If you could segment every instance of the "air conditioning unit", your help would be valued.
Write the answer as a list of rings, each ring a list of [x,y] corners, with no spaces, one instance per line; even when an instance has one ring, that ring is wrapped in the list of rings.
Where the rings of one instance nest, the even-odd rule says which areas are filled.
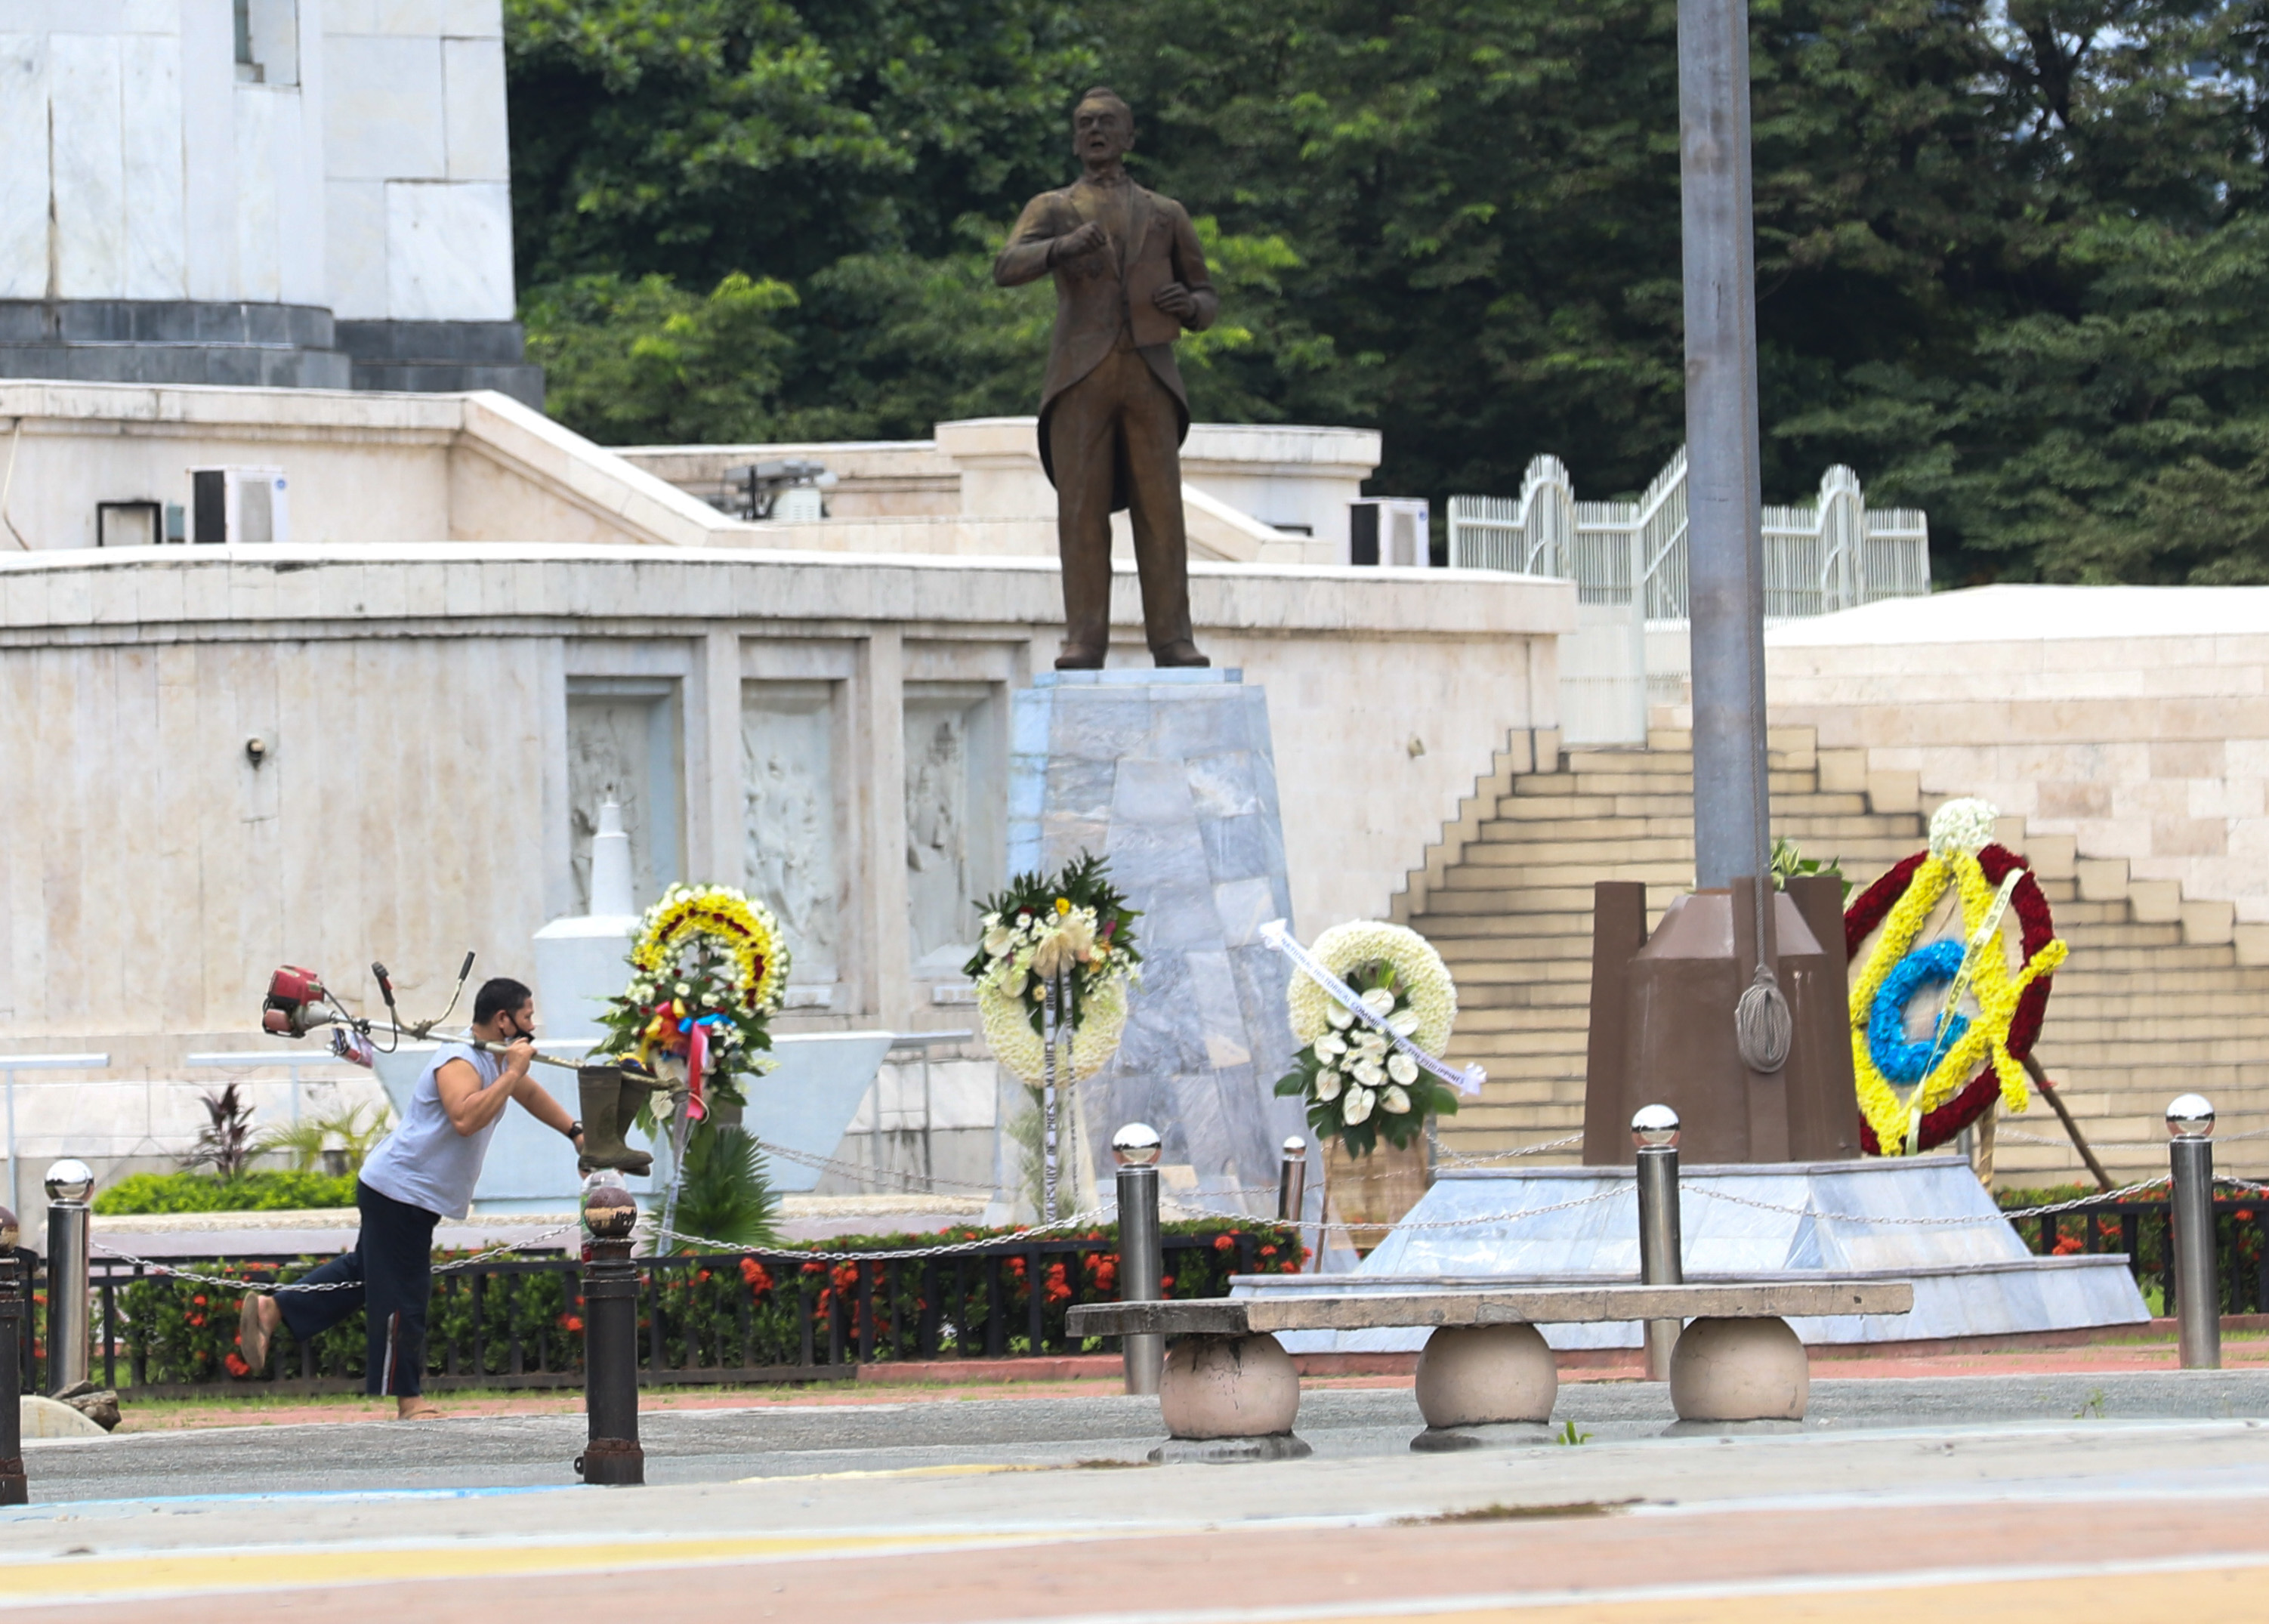
[[[1362,498],[1350,504],[1349,549],[1349,564],[1356,565],[1383,565],[1424,568],[1431,565],[1430,507],[1427,498]]]
[[[289,542],[288,484],[282,469],[255,467],[191,468],[192,495],[191,540],[196,543],[284,543]]]

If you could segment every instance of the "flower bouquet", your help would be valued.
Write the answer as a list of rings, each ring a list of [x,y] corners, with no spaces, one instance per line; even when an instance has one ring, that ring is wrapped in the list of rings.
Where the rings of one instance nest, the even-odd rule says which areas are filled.
[[[1105,876],[1104,860],[1084,853],[1053,878],[1036,872],[1015,876],[1004,891],[979,904],[984,926],[980,945],[964,969],[973,983],[986,1039],[1001,1064],[1037,1096],[1046,1133],[1043,1214],[1055,1218],[1057,1089],[1099,1072],[1116,1051],[1127,1023],[1129,988],[1139,984],[1141,958],[1131,924],[1138,915]]]
[[[1399,1149],[1414,1142],[1431,1116],[1456,1113],[1460,1089],[1445,1082],[1438,1058],[1446,1047],[1457,1011],[1453,983],[1438,952],[1415,931],[1383,923],[1359,921],[1327,930],[1311,949],[1293,952],[1302,973],[1292,978],[1288,1001],[1292,1032],[1303,1044],[1291,1071],[1275,1084],[1275,1094],[1304,1098],[1309,1122],[1320,1139],[1339,1139],[1351,1158],[1369,1155],[1381,1138]]]

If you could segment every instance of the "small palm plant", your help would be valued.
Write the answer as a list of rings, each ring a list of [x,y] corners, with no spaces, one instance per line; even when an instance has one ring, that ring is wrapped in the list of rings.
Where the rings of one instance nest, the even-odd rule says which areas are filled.
[[[696,1124],[686,1143],[684,1177],[673,1227],[704,1239],[749,1247],[777,1243],[777,1198],[770,1187],[761,1151],[754,1137],[739,1127],[721,1127],[705,1121]],[[702,1250],[697,1243],[674,1239],[666,1249],[686,1254]]]
[[[224,1182],[240,1177],[259,1148],[252,1127],[253,1106],[242,1097],[237,1083],[232,1082],[217,1093],[208,1091],[201,1096],[211,1120],[207,1127],[201,1131],[181,1166],[185,1171],[210,1166]]]

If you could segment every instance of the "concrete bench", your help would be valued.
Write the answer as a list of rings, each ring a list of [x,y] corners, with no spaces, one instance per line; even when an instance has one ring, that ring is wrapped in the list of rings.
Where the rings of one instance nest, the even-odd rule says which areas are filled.
[[[1537,1325],[1608,1321],[1685,1320],[1672,1361],[1669,1389],[1681,1427],[1696,1430],[1751,1423],[1800,1422],[1808,1401],[1808,1359],[1787,1318],[1908,1313],[1914,1294],[1908,1281],[1829,1280],[1799,1282],[1506,1287],[1087,1304],[1070,1309],[1068,1329],[1074,1337],[1159,1333],[1174,1338],[1159,1389],[1171,1442],[1154,1458],[1283,1459],[1309,1452],[1291,1431],[1298,1404],[1298,1377],[1275,1332],[1433,1327],[1416,1369],[1416,1398],[1427,1424],[1413,1449],[1453,1449],[1541,1440],[1556,1399],[1557,1367]]]

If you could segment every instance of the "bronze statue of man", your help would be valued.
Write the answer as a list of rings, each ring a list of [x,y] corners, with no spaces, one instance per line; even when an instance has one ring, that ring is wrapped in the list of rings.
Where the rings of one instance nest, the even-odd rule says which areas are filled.
[[[1056,490],[1067,628],[1058,669],[1102,668],[1109,641],[1112,513],[1130,508],[1148,643],[1159,667],[1202,667],[1210,663],[1194,644],[1178,448],[1190,424],[1188,405],[1171,347],[1184,328],[1200,331],[1213,323],[1219,306],[1194,228],[1183,206],[1133,183],[1122,164],[1135,137],[1132,110],[1114,92],[1099,87],[1085,92],[1074,112],[1074,151],[1086,170],[1078,181],[1031,200],[994,267],[998,284],[1017,286],[1053,271],[1059,299],[1038,425],[1041,461]]]

